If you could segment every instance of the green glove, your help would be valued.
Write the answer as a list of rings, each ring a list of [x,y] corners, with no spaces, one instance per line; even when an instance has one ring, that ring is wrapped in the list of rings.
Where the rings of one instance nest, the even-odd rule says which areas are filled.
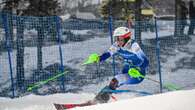
[[[143,76],[136,68],[132,68],[128,70],[128,74],[133,78],[141,78],[139,77],[144,78],[144,74]]]
[[[82,65],[85,65],[94,63],[98,63],[100,59],[99,55],[96,53],[92,53],[94,54],[91,54],[88,58]]]

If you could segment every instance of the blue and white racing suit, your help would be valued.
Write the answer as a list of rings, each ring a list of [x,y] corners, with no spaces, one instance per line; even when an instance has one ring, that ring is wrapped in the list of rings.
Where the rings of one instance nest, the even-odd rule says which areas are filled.
[[[103,53],[100,57],[100,62],[104,61],[111,56],[116,55],[118,55],[123,58],[124,63],[123,63],[124,65],[122,70],[120,74],[115,75],[115,77],[118,81],[119,82],[119,86],[126,84],[137,84],[141,82],[144,78],[138,77],[140,78],[134,78],[132,77],[128,74],[128,70],[132,68],[136,68],[143,76],[145,76],[147,67],[148,67],[149,63],[149,62],[145,54],[140,47],[138,43],[133,40],[129,41],[124,47],[120,47],[115,43],[109,48],[107,52]]]

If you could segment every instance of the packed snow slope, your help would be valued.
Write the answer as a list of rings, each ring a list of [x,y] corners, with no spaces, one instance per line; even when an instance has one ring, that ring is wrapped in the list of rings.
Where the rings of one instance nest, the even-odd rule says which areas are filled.
[[[194,106],[195,98],[195,90],[187,90],[185,91],[169,92],[169,93],[154,95],[149,96],[141,97],[125,100],[114,102],[107,104],[96,105],[87,107],[73,109],[76,110],[122,110],[120,109],[125,110],[195,110],[195,104]]]
[[[153,95],[141,97],[127,99],[125,100],[121,98],[124,94],[120,94],[114,95],[117,97],[118,101],[109,101],[111,102],[105,104],[101,104],[85,107],[78,107],[72,110],[124,110],[195,110],[195,104],[194,106],[195,98],[195,89],[193,90],[186,90],[171,92],[169,92],[162,94]],[[39,96],[31,95],[19,98],[12,99],[6,98],[0,98],[0,110],[55,110],[55,109],[52,103],[77,103],[84,102],[94,97],[94,94],[89,94],[85,93],[77,94],[68,93],[66,94],[58,94],[46,96]]]

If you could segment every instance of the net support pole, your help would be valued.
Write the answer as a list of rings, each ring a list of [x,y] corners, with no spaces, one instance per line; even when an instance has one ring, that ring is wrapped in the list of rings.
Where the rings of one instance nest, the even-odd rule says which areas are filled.
[[[156,40],[156,52],[157,62],[157,66],[159,75],[160,89],[160,93],[164,92],[163,91],[162,77],[161,73],[161,69],[160,56],[160,44],[158,32],[157,21],[157,17],[155,17],[155,26]]]
[[[15,96],[14,83],[13,73],[12,66],[11,51],[11,46],[10,48],[11,45],[9,40],[10,36],[10,32],[8,31],[10,31],[8,21],[9,23],[7,16],[9,15],[6,13],[4,13],[2,14],[3,24],[5,31],[6,45],[8,55],[9,65],[10,72],[11,84],[12,98],[16,97]]]
[[[60,17],[56,16],[55,15],[56,20],[55,18],[56,22],[56,27],[57,31],[58,43],[59,47],[60,59],[60,66],[61,64],[60,71],[63,72],[64,72],[64,68],[63,57],[61,44],[61,40],[62,34],[60,29],[61,29],[60,19],[61,21]],[[64,82],[65,84],[64,74],[61,78],[62,82],[62,89],[65,93],[65,86]]]

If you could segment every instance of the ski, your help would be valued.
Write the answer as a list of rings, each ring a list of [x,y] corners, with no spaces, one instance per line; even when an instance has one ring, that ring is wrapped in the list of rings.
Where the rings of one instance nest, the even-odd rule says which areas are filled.
[[[58,104],[54,103],[55,108],[58,110],[64,110],[73,108],[78,107],[80,107],[94,105],[95,103],[90,102],[89,100],[88,102],[76,104],[70,104],[72,103],[66,104]]]
[[[79,104],[58,104],[54,103],[54,105],[56,109],[57,110],[64,110],[73,108],[78,107],[81,105]]]

